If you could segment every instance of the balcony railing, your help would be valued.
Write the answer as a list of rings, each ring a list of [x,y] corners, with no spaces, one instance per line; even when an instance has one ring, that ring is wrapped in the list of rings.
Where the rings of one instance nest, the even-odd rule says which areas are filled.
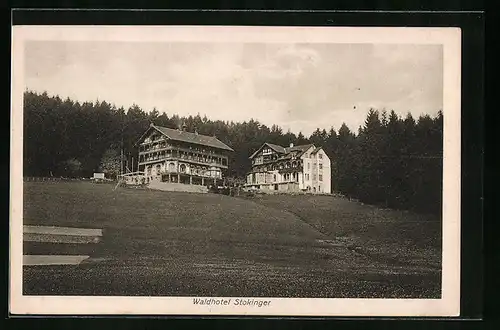
[[[188,149],[184,149],[174,148],[170,146],[164,148],[148,151],[144,151],[139,153],[140,157],[143,156],[147,156],[156,153],[162,153],[158,156],[149,157],[150,160],[155,160],[152,158],[158,157],[154,159],[173,158],[171,157],[186,160],[194,161],[206,164],[215,164],[223,166],[227,166],[228,160],[226,156],[219,155],[215,155],[215,157],[219,158],[222,160],[211,161],[207,160],[207,157],[214,158],[214,156],[214,154],[210,154],[190,151]],[[140,158],[140,162],[141,160],[148,161],[147,158]],[[186,153],[196,153],[196,155],[190,155]]]
[[[222,151],[217,151],[205,148],[193,147],[185,147],[174,145],[164,142],[159,146],[152,147],[157,142],[153,142],[139,147],[139,153],[145,153],[158,150],[167,149],[179,150],[179,151],[195,153],[202,154],[209,156],[216,156],[225,157],[222,155]]]
[[[228,168],[228,166],[223,164],[220,162],[215,162],[201,161],[193,159],[186,157],[182,157],[167,155],[162,156],[150,157],[143,159],[139,158],[139,165],[143,165],[160,161],[179,160],[200,165],[215,166],[221,168]]]

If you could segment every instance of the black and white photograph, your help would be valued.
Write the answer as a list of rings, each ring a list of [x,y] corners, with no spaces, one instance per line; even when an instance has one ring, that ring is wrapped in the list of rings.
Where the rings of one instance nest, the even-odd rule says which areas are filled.
[[[447,28],[144,26],[14,26],[13,33],[11,152],[11,310],[23,314],[88,314],[382,316],[452,316],[460,314],[460,29]]]

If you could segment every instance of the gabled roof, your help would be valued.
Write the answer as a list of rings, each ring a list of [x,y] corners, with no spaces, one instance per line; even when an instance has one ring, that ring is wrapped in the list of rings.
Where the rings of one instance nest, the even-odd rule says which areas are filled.
[[[312,147],[316,147],[312,144],[307,144],[305,145],[301,145],[285,148],[287,154],[288,153],[298,151],[298,152],[297,156],[299,157],[308,150]]]
[[[171,140],[179,141],[184,142],[206,146],[230,151],[235,151],[214,136],[208,136],[169,128],[153,125],[151,126],[141,137],[139,141],[143,138],[146,133],[152,128],[156,129],[159,132]]]
[[[314,148],[316,149],[312,151],[312,154],[315,154],[323,148],[321,147],[316,147],[318,148]]]
[[[312,147],[316,147],[312,144],[301,145],[290,147],[284,147],[274,144],[268,143],[264,143],[261,147],[254,152],[249,158],[251,159],[256,156],[259,151],[263,149],[264,145],[269,147],[278,153],[282,155],[280,158],[291,158],[291,157],[290,153],[295,152],[297,152],[297,157],[300,157],[301,155]]]
[[[285,148],[281,146],[274,144],[268,143],[266,142],[260,147],[249,157],[250,159],[254,157],[259,151],[263,149],[264,146],[267,146],[277,152],[281,154],[286,153]]]
[[[268,146],[275,151],[279,153],[286,153],[286,151],[284,147],[274,144],[268,143],[263,144]]]

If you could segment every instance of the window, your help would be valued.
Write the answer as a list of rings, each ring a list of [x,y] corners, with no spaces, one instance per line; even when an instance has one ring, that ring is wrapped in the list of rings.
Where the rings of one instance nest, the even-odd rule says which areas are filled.
[[[274,174],[273,177],[273,181],[276,182],[277,180],[276,174]]]
[[[323,167],[322,163],[319,163],[319,169],[322,169]]]
[[[319,181],[322,181],[323,177],[322,178],[322,174],[319,174]]]
[[[313,180],[316,180],[316,174],[313,174]]]
[[[309,174],[306,173],[305,176],[306,180],[309,180]]]
[[[321,156],[323,156],[320,152],[318,155],[319,159],[320,159],[324,158]]]

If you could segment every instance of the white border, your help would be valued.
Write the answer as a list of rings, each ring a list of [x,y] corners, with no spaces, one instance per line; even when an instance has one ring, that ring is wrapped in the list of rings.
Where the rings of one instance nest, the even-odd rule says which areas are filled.
[[[457,28],[349,27],[244,27],[196,26],[14,26],[12,34],[11,162],[10,237],[10,314],[68,314],[72,315],[95,314],[222,315],[339,316],[458,316],[460,307],[460,172],[461,156],[460,152],[461,122],[460,110],[461,80],[461,31]],[[22,238],[23,182],[22,178],[23,158],[23,116],[24,68],[24,43],[29,40],[66,40],[159,42],[166,41],[193,42],[197,41],[220,42],[265,42],[354,43],[433,44],[443,44],[444,75],[443,98],[444,128],[443,220],[442,299],[348,299],[266,298],[272,302],[269,307],[210,306],[193,305],[193,297],[108,297],[22,296]]]

